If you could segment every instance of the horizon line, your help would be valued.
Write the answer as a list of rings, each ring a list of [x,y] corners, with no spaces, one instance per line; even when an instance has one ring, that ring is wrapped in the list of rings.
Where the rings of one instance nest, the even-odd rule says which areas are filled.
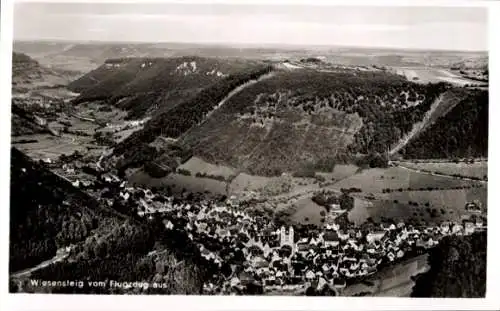
[[[287,48],[299,48],[303,49],[312,48],[341,48],[364,49],[397,50],[416,51],[421,52],[425,51],[432,52],[451,52],[474,53],[485,53],[489,55],[489,50],[477,50],[473,49],[468,50],[441,49],[439,48],[423,48],[405,47],[383,46],[344,45],[340,44],[336,45],[330,44],[310,44],[288,43],[256,43],[234,42],[204,42],[160,41],[142,41],[138,40],[124,41],[112,41],[95,39],[93,40],[76,40],[56,38],[28,39],[17,39],[13,38],[13,43],[18,42],[34,42],[57,43],[90,44],[174,44],[195,45],[220,46],[232,48],[255,48],[259,46],[263,48],[270,47],[286,49]]]

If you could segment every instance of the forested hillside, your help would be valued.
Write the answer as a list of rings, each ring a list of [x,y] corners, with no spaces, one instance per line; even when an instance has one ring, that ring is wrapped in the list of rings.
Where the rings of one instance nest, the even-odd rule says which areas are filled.
[[[208,272],[197,248],[184,231],[166,230],[161,218],[148,222],[126,216],[110,208],[102,206],[99,202],[48,170],[43,165],[32,161],[14,147],[11,152],[10,256],[9,264],[11,273],[30,268],[54,257],[59,249],[71,246],[69,258],[32,272],[30,279],[57,281],[74,280],[105,280],[128,281],[133,280],[162,283],[168,285],[158,289],[150,288],[144,293],[201,294],[203,281]],[[17,285],[11,290],[19,290],[20,285],[25,292],[104,293],[125,293],[133,290],[124,288],[68,287],[59,288],[35,286],[28,281]]]
[[[271,72],[271,67],[266,66],[262,66],[251,70],[239,73],[226,77],[200,92],[192,98],[165,112],[155,115],[145,126],[142,130],[135,132],[123,142],[114,148],[114,154],[118,156],[123,155],[127,157],[141,148],[145,144],[152,142],[159,136],[176,138],[183,133],[203,120],[207,114],[215,108],[219,102],[225,98],[230,91],[239,86],[266,73]]]
[[[466,96],[448,113],[444,116],[440,118],[430,127],[410,142],[400,153],[406,158],[444,158],[467,157],[478,157],[487,156],[488,152],[488,92],[480,90],[470,90]]]
[[[140,118],[149,110],[160,108],[166,109],[174,106],[180,101],[191,97],[199,91],[207,87],[229,75],[256,66],[258,62],[243,60],[222,60],[214,58],[192,57],[160,58],[131,58],[109,59],[101,66],[69,84],[70,89],[81,94],[73,102],[78,103],[96,100],[106,100],[110,103],[130,112],[128,118]]]
[[[486,262],[487,236],[486,232],[480,232],[470,236],[456,237],[457,236],[444,238],[438,246],[431,251],[429,258],[430,270],[424,274],[417,277],[412,296],[417,297],[450,298],[476,298],[485,297],[486,291]]]
[[[93,230],[109,217],[117,217],[112,213],[100,208],[98,202],[49,171],[40,164],[34,162],[21,152],[12,147],[11,151],[10,212],[10,271],[15,271],[33,266],[43,261],[53,257],[58,249],[83,240],[89,236]]]
[[[410,131],[414,123],[420,121],[435,99],[449,87],[445,84],[418,85],[407,81],[400,77],[383,72],[360,72],[349,70],[328,73],[309,70],[298,70],[291,72],[279,72],[276,76],[248,87],[233,97],[204,124],[195,128],[183,139],[182,143],[190,147],[195,154],[210,162],[221,162],[247,170],[252,173],[262,175],[278,175],[285,171],[297,171],[306,166],[320,167],[322,163],[334,161],[339,162],[354,162],[357,154],[372,154],[383,153],[408,132]]]

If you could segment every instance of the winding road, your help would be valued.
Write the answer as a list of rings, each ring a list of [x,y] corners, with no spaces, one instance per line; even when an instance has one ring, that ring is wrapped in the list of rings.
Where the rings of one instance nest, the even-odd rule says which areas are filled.
[[[483,184],[487,184],[487,180],[482,180],[474,179],[466,177],[459,176],[455,176],[444,174],[432,172],[429,172],[412,168],[405,166],[398,162],[389,162],[396,165],[401,168],[411,171],[416,172],[421,174],[425,174],[435,176],[443,177],[453,179],[459,179],[469,181],[482,183]]]
[[[68,257],[69,253],[70,252],[63,252],[65,253],[60,253],[55,255],[54,257],[39,264],[31,268],[17,272],[11,275],[12,278],[20,278],[28,276],[32,273],[36,271],[47,267],[53,264],[61,261]]]

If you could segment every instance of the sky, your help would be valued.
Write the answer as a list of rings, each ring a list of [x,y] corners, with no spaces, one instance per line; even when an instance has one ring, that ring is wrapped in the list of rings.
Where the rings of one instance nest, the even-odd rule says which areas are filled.
[[[14,40],[45,40],[52,39],[74,41],[165,42],[249,44],[323,45],[451,50],[487,50],[488,25],[486,8],[474,7],[393,7],[276,5],[199,4],[153,3],[42,3],[16,3],[14,7]]]

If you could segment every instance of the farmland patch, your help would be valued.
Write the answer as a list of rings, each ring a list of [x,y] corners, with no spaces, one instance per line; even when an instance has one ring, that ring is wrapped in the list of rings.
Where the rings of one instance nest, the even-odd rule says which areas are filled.
[[[179,167],[181,169],[185,169],[189,171],[194,175],[198,173],[207,175],[218,176],[222,177],[226,179],[230,178],[230,177],[235,174],[235,170],[227,166],[211,164],[205,161],[198,157],[193,157]]]
[[[314,202],[309,198],[305,198],[296,202],[293,207],[295,210],[291,216],[291,220],[296,223],[304,225],[311,224],[318,226],[322,226],[324,218],[322,214],[326,212],[325,208],[319,205]]]

